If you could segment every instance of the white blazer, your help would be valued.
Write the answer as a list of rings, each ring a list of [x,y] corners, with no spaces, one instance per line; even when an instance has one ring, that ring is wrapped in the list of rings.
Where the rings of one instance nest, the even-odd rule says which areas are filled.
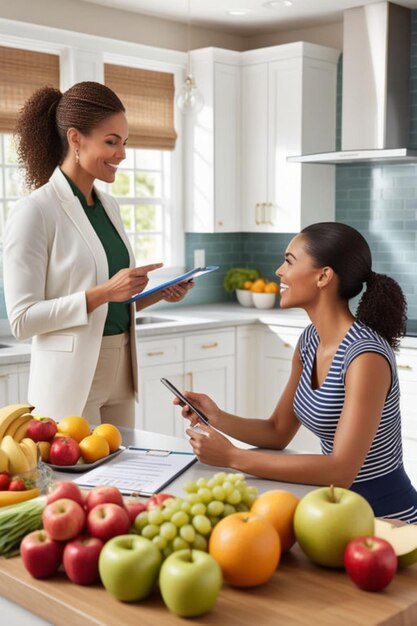
[[[35,413],[59,420],[67,415],[81,415],[89,393],[98,359],[108,305],[103,305],[88,314],[85,294],[86,290],[108,280],[108,264],[104,248],[90,223],[78,198],[74,195],[68,182],[60,169],[56,168],[48,183],[17,202],[7,220],[4,245],[4,283],[6,306],[13,335],[22,340],[33,337],[30,370],[28,400],[35,408]],[[130,267],[135,265],[133,253],[124,229],[117,202],[109,195],[96,190],[106,212],[129,251]],[[137,393],[137,375],[134,304],[132,305],[130,330],[133,376]]]

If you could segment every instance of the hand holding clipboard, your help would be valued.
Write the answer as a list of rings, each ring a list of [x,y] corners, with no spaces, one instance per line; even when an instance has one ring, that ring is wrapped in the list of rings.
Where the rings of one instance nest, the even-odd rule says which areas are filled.
[[[130,298],[127,302],[130,303],[145,297],[163,290],[164,289],[173,285],[191,280],[197,277],[214,271],[220,268],[217,266],[209,266],[207,267],[203,267],[195,268],[187,272],[161,284],[151,288],[143,291]]]

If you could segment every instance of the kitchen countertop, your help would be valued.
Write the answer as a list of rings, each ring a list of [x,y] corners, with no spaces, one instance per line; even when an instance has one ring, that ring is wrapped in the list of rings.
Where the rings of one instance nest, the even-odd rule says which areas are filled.
[[[311,563],[295,544],[289,554],[283,556],[277,572],[267,584],[251,589],[234,589],[225,584],[221,590],[217,604],[209,614],[192,620],[194,624],[214,624],[222,626],[251,626],[259,621],[260,615],[264,625],[286,624],[332,626],[360,625],[371,626],[382,623],[386,626],[403,626],[417,623],[417,565],[398,573],[388,588],[380,593],[367,593],[356,588],[344,571],[321,568]],[[114,626],[137,623],[146,626],[161,624],[169,626],[184,624],[184,620],[169,613],[156,592],[148,599],[139,603],[120,603],[100,586],[83,587],[74,585],[62,574],[48,580],[35,580],[25,571],[20,557],[0,561],[0,608],[3,622],[11,625],[30,626],[49,624],[79,626],[108,625]],[[124,431],[124,443],[182,451],[190,449],[185,440],[143,431]],[[218,469],[196,463],[172,483],[167,490],[175,495],[183,495],[182,486],[186,481],[213,474]],[[300,497],[315,487],[275,482],[250,478],[247,483],[257,486],[260,493],[271,488],[288,489]],[[75,476],[60,472],[56,478],[72,478]]]

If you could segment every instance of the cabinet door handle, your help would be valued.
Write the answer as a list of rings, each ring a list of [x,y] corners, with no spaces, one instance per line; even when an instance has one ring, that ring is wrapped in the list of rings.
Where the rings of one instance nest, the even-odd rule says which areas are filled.
[[[284,348],[290,348],[292,347],[290,343],[284,342],[283,345]]]
[[[192,372],[188,372],[184,375],[187,377],[189,377],[189,379],[190,383],[189,383],[188,387],[190,391],[193,391],[193,374]]]
[[[153,352],[147,352],[146,355],[150,357],[159,356],[160,356],[164,355],[164,351],[157,351]]]
[[[214,343],[206,344],[202,344],[201,347],[203,349],[210,349],[218,347],[218,342],[212,342]]]
[[[261,224],[260,215],[260,203],[256,203],[255,208],[255,221],[256,225],[260,225]]]
[[[274,207],[273,203],[268,203],[268,224],[272,226],[274,225],[274,216],[275,218],[274,211]]]
[[[265,224],[267,223],[266,218],[266,211],[267,203],[262,203],[261,206],[261,224]]]
[[[398,369],[402,370],[411,371],[413,370],[413,367],[407,364],[397,364]]]

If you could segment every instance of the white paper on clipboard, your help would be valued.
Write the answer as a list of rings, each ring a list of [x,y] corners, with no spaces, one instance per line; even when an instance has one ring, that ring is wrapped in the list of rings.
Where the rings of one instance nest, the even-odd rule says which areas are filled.
[[[197,277],[217,270],[220,266],[209,266],[205,267],[201,267],[195,268],[185,273],[156,286],[141,292],[137,294],[126,302],[130,303],[162,290],[170,286],[193,279]]]
[[[149,496],[160,491],[197,460],[196,456],[191,453],[128,447],[115,459],[88,472],[73,481],[82,487],[91,487],[107,485],[116,486],[124,494],[138,493],[144,496]]]

